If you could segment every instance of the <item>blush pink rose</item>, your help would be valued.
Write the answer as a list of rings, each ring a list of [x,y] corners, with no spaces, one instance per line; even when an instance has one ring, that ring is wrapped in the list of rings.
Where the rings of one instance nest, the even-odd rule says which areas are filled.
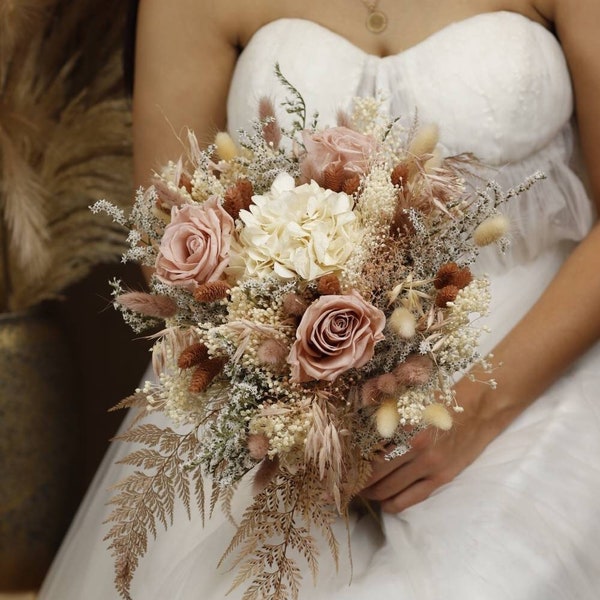
[[[198,285],[217,280],[220,278],[229,261],[231,237],[234,227],[234,220],[219,204],[215,196],[200,204],[194,205],[186,204],[180,207],[173,207],[171,213],[171,221],[166,227],[162,238],[156,263],[156,275],[163,283],[193,289]]]
[[[291,366],[292,380],[298,382],[317,380],[333,381],[340,375],[351,368],[361,368],[373,357],[375,344],[384,338],[385,316],[383,312],[364,300],[360,294],[354,291],[345,295],[326,295],[321,297],[307,308],[297,329],[296,338],[287,360]]]
[[[373,137],[356,132],[346,127],[333,127],[315,132],[303,131],[302,136],[306,152],[301,161],[300,167],[303,178],[307,181],[313,179],[322,186],[323,173],[328,166],[337,166],[342,168],[346,174],[362,174],[367,171],[370,159],[377,148],[377,143]]]

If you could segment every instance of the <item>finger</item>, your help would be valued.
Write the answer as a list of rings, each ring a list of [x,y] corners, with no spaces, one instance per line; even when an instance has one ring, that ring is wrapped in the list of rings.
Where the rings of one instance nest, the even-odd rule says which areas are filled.
[[[381,480],[400,467],[414,459],[414,452],[409,451],[402,455],[389,460],[385,458],[386,454],[377,454],[371,462],[372,472],[366,487],[369,487]]]
[[[394,497],[427,475],[419,456],[413,460],[402,465],[384,477],[375,482],[363,491],[362,495],[369,499],[383,502]]]
[[[381,507],[382,511],[391,514],[396,514],[428,498],[431,494],[439,486],[432,480],[428,479],[424,479],[416,482],[398,494],[382,502]]]

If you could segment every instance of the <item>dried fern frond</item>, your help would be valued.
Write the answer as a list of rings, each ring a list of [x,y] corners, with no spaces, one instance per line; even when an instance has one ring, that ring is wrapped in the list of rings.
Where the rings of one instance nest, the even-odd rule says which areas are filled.
[[[135,569],[147,549],[149,534],[156,538],[159,522],[166,528],[173,520],[176,499],[180,499],[190,517],[192,490],[195,484],[195,495],[203,519],[204,492],[195,470],[188,469],[187,465],[194,459],[198,449],[198,442],[195,430],[185,433],[178,433],[169,428],[163,429],[151,424],[144,424],[133,428],[118,437],[122,440],[141,444],[145,446],[122,459],[119,463],[132,465],[145,471],[137,470],[116,486],[117,493],[110,503],[116,506],[106,522],[112,525],[105,539],[110,541],[109,547],[114,555],[116,568],[115,585],[123,599],[130,600],[130,587]]]
[[[323,491],[316,472],[308,468],[292,474],[283,470],[262,492],[255,496],[252,504],[248,507],[230,544],[221,559],[220,565],[233,553],[238,552],[232,567],[238,569],[230,591],[245,582],[251,583],[242,596],[242,600],[291,600],[297,598],[302,574],[297,562],[297,555],[304,559],[314,579],[317,575],[319,551],[315,535],[315,530],[324,538],[337,567],[339,559],[339,545],[331,527],[338,514],[335,508],[323,505]]]

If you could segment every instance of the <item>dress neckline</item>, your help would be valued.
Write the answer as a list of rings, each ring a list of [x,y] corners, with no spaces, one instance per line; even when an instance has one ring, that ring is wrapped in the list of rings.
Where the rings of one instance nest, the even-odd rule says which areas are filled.
[[[258,28],[252,35],[243,49],[242,54],[259,37],[268,30],[286,23],[298,23],[310,27],[323,34],[337,39],[366,56],[383,61],[401,58],[431,44],[444,37],[454,30],[472,26],[480,20],[497,16],[525,21],[535,28],[539,28],[548,35],[554,43],[559,44],[554,34],[540,23],[518,12],[505,10],[498,10],[479,13],[451,22],[430,34],[414,44],[397,53],[381,56],[368,52],[342,35],[324,25],[311,20],[298,17],[281,17],[267,23]]]

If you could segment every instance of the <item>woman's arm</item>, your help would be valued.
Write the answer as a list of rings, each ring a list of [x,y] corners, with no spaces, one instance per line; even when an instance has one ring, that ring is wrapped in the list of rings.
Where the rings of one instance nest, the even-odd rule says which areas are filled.
[[[494,350],[495,361],[503,365],[493,374],[499,385],[496,390],[464,379],[457,384],[458,399],[465,409],[453,429],[446,433],[425,431],[415,436],[412,450],[402,457],[389,462],[376,460],[370,486],[362,493],[365,497],[380,501],[385,512],[398,512],[426,498],[438,487],[451,480],[475,459],[492,440],[563,373],[565,369],[600,338],[600,227],[598,223],[571,255],[536,304]],[[600,4],[595,0],[553,0],[550,14],[568,61],[574,85],[577,115],[583,150],[590,178],[591,191],[600,206],[600,50],[596,28],[600,20]]]
[[[176,159],[185,151],[181,140],[185,140],[187,127],[195,132],[201,144],[205,145],[213,141],[214,134],[225,127],[227,93],[238,52],[237,48],[239,33],[227,14],[233,14],[228,0],[170,0],[140,0],[137,28],[133,110],[134,178],[137,185],[146,185],[153,169],[157,169],[170,160]]]

